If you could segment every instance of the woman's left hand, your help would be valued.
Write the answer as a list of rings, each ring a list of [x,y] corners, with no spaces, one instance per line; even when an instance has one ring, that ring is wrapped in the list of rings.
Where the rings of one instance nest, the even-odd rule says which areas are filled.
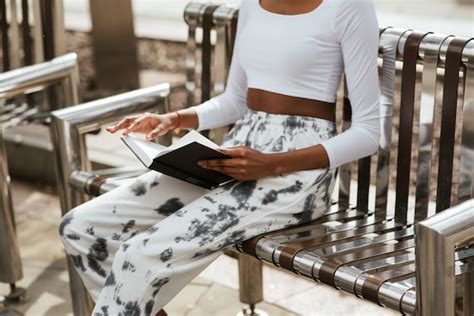
[[[271,176],[275,174],[275,164],[270,154],[266,154],[251,148],[243,146],[227,148],[218,148],[219,151],[233,158],[226,159],[204,160],[198,162],[198,165],[204,168],[221,172],[230,176],[240,181],[258,180],[259,179],[267,176]]]

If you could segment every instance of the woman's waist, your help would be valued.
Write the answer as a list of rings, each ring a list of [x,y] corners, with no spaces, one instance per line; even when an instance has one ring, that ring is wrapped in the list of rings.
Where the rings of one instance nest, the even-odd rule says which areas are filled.
[[[318,118],[334,122],[336,108],[334,102],[327,102],[318,100],[292,96],[277,93],[255,88],[249,88],[247,94],[247,105],[252,110],[275,114],[293,115]]]

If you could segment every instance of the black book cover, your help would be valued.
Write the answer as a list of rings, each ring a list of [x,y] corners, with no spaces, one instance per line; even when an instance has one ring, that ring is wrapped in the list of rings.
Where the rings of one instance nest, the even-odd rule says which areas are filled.
[[[196,142],[193,142],[189,144],[178,148],[161,156],[155,157],[152,165],[161,170],[156,170],[165,174],[173,172],[173,175],[169,174],[168,175],[173,176],[180,179],[209,189],[216,187],[232,180],[233,178],[222,173],[200,167],[197,163],[199,160],[218,159],[226,159],[230,157],[218,151]],[[169,170],[174,169],[174,171]]]
[[[226,159],[230,157],[214,149],[195,141],[189,143],[180,147],[164,153],[156,155],[150,163],[145,160],[153,158],[138,148],[141,146],[135,147],[142,141],[138,140],[138,143],[132,139],[121,138],[124,142],[147,168],[160,172],[167,175],[208,189],[212,189],[235,179],[220,172],[200,167],[197,163],[199,160],[218,159]]]

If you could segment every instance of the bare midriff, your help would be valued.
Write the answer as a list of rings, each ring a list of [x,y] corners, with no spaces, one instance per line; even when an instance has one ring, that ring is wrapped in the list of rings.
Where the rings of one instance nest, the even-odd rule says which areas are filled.
[[[326,102],[318,100],[298,97],[281,94],[264,90],[253,88],[249,88],[247,94],[247,104],[249,108],[253,110],[276,114],[280,114],[304,116],[319,118],[331,121],[335,121],[335,103]]]

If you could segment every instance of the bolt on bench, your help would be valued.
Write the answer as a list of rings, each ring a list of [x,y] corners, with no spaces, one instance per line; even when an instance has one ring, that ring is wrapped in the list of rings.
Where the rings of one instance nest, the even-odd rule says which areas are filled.
[[[380,29],[379,62],[380,66],[382,133],[378,153],[339,168],[338,185],[332,207],[322,218],[303,225],[261,235],[238,245],[241,288],[241,300],[252,307],[244,313],[250,314],[258,302],[262,300],[261,265],[263,261],[292,272],[296,275],[324,283],[404,314],[437,315],[454,315],[456,275],[464,279],[464,314],[474,314],[474,91],[474,42],[470,39],[389,27]],[[129,114],[146,111],[166,112],[169,85],[147,88],[53,112],[51,128],[56,152],[61,203],[63,213],[92,197],[109,191],[127,179],[148,170],[128,167],[91,171],[85,143],[85,134]],[[195,105],[195,92],[203,102],[214,94],[222,92],[231,56],[238,11],[235,7],[192,3],[185,8],[184,17],[189,26],[186,86],[189,92],[188,105]],[[75,315],[88,314],[87,296],[74,270],[70,269]],[[350,102],[341,86],[338,107],[342,113],[341,132],[350,126]],[[218,142],[223,134],[222,130],[209,133]],[[196,32],[200,28],[203,32],[201,45],[197,45]],[[201,80],[195,80],[197,67],[201,66]],[[212,45],[211,30],[216,31],[216,43]],[[202,58],[199,66],[196,56],[198,51]]]

